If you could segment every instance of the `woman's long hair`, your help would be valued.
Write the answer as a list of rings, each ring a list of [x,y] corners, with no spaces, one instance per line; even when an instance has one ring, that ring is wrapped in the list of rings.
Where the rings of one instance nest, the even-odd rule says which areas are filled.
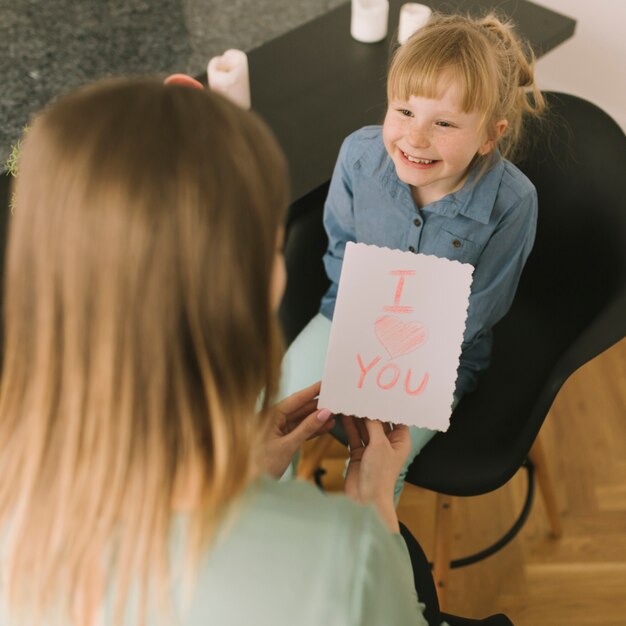
[[[211,93],[151,80],[116,80],[84,88],[60,100],[36,118],[23,144],[6,259],[3,301],[4,347],[0,393],[0,522],[5,600],[17,618],[40,623],[54,615],[81,624],[91,621],[90,602],[102,570],[113,583],[118,617],[138,582],[144,607],[155,579],[162,593],[169,583],[168,543],[173,502],[181,484],[193,485],[194,506],[189,516],[188,555],[209,543],[226,510],[251,479],[253,446],[277,383],[280,343],[269,295],[278,232],[288,200],[285,161],[277,144],[261,120]],[[265,399],[260,412],[255,409],[261,393]]]

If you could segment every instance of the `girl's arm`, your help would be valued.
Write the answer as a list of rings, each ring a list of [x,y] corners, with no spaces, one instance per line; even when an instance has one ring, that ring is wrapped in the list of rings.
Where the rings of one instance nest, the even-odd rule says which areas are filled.
[[[475,268],[468,312],[468,316],[459,369],[456,392],[458,398],[475,387],[478,373],[488,367],[491,344],[489,337],[485,340],[485,335],[490,335],[491,329],[508,311],[515,295],[522,271],[534,243],[537,219],[537,197],[536,192],[533,187],[520,197],[506,212],[481,254]]]
[[[331,284],[321,301],[320,312],[329,319],[333,317],[338,285],[343,261],[346,243],[350,241],[356,242],[353,207],[353,191],[352,180],[348,164],[348,157],[353,134],[345,139],[341,147],[332,177],[324,209],[324,225],[328,238],[328,247],[323,259],[326,272]]]

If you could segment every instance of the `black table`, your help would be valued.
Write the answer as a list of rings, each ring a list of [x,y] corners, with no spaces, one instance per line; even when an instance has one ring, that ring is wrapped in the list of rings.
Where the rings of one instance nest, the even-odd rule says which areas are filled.
[[[353,40],[349,33],[351,7],[349,2],[249,52],[252,107],[268,122],[286,153],[290,168],[292,201],[296,203],[329,181],[341,141],[350,133],[364,125],[382,122],[386,105],[385,79],[390,54],[396,47],[396,33],[400,8],[405,0],[390,0],[388,37],[376,44],[365,44]],[[492,8],[515,21],[521,34],[529,40],[538,57],[573,36],[576,21],[525,0],[424,0],[431,8],[444,12],[465,12],[481,14]],[[0,207],[7,207],[9,176],[0,175]],[[5,238],[0,235],[0,253]],[[291,213],[298,212],[295,205]],[[206,85],[206,76],[201,77]]]
[[[364,125],[381,123],[386,107],[386,73],[390,55],[397,45],[397,29],[400,7],[406,0],[390,0],[388,34],[386,39],[373,45],[356,42],[349,33],[351,7],[349,2],[296,29],[249,52],[252,107],[270,124],[286,154],[290,166],[292,201],[299,200],[330,179],[341,141],[350,133]],[[500,15],[514,19],[519,31],[530,43],[538,57],[573,36],[576,21],[525,0],[425,0],[425,4],[441,12],[467,12],[479,16],[494,7]]]

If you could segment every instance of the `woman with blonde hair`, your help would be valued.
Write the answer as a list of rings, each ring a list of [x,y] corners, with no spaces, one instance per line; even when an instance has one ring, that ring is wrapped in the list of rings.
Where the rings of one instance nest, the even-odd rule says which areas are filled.
[[[23,144],[6,256],[3,308],[4,346],[0,392],[0,508],[1,624],[196,624],[237,625],[425,624],[393,505],[393,486],[410,447],[407,428],[384,429],[379,422],[345,420],[353,451],[344,496],[326,496],[308,483],[277,481],[303,440],[332,427],[330,412],[316,409],[317,383],[273,406],[281,349],[274,313],[285,285],[280,233],[288,198],[284,157],[263,122],[212,93],[148,80],[97,83],[61,99],[36,118]]]

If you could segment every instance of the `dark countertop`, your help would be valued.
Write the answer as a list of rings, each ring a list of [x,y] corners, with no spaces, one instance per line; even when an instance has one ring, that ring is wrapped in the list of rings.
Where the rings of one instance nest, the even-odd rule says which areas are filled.
[[[208,60],[232,47],[249,51],[346,1],[339,0],[0,0],[0,75],[3,79],[0,94],[0,163],[4,164],[11,146],[19,137],[30,116],[56,96],[84,83],[106,76],[184,72],[196,75],[204,72]]]
[[[359,89],[347,89],[355,77],[352,68],[358,66],[367,76],[367,91],[379,88],[368,77],[375,75],[383,85],[388,53],[395,34],[399,9],[404,0],[391,0],[388,40],[373,45],[355,43],[349,36],[350,0],[0,0],[0,74],[3,79],[0,94],[0,171],[29,118],[53,98],[80,85],[107,76],[183,73],[205,76],[207,60],[231,47],[251,52],[251,84],[255,109],[266,117],[290,158],[292,112],[310,101],[311,80],[317,85],[316,98],[330,99],[341,64],[347,65],[339,81],[340,97],[357,99],[353,107],[367,118],[351,120],[356,127],[371,122],[372,108],[384,106],[384,90],[365,101]],[[515,0],[422,0],[441,11],[484,11],[487,5],[496,6],[500,13],[512,17],[540,55],[573,34],[575,22],[532,3]],[[325,149],[335,155],[338,141],[354,128],[330,129],[333,141],[320,134],[316,143],[323,142]],[[284,76],[272,71],[277,62],[289,78],[286,92]],[[319,176],[311,184],[294,185],[294,191],[306,193]],[[299,134],[294,150],[300,151],[302,138]],[[338,28],[331,46],[329,38]],[[289,32],[306,23],[297,33]],[[321,86],[320,71],[325,78]]]

